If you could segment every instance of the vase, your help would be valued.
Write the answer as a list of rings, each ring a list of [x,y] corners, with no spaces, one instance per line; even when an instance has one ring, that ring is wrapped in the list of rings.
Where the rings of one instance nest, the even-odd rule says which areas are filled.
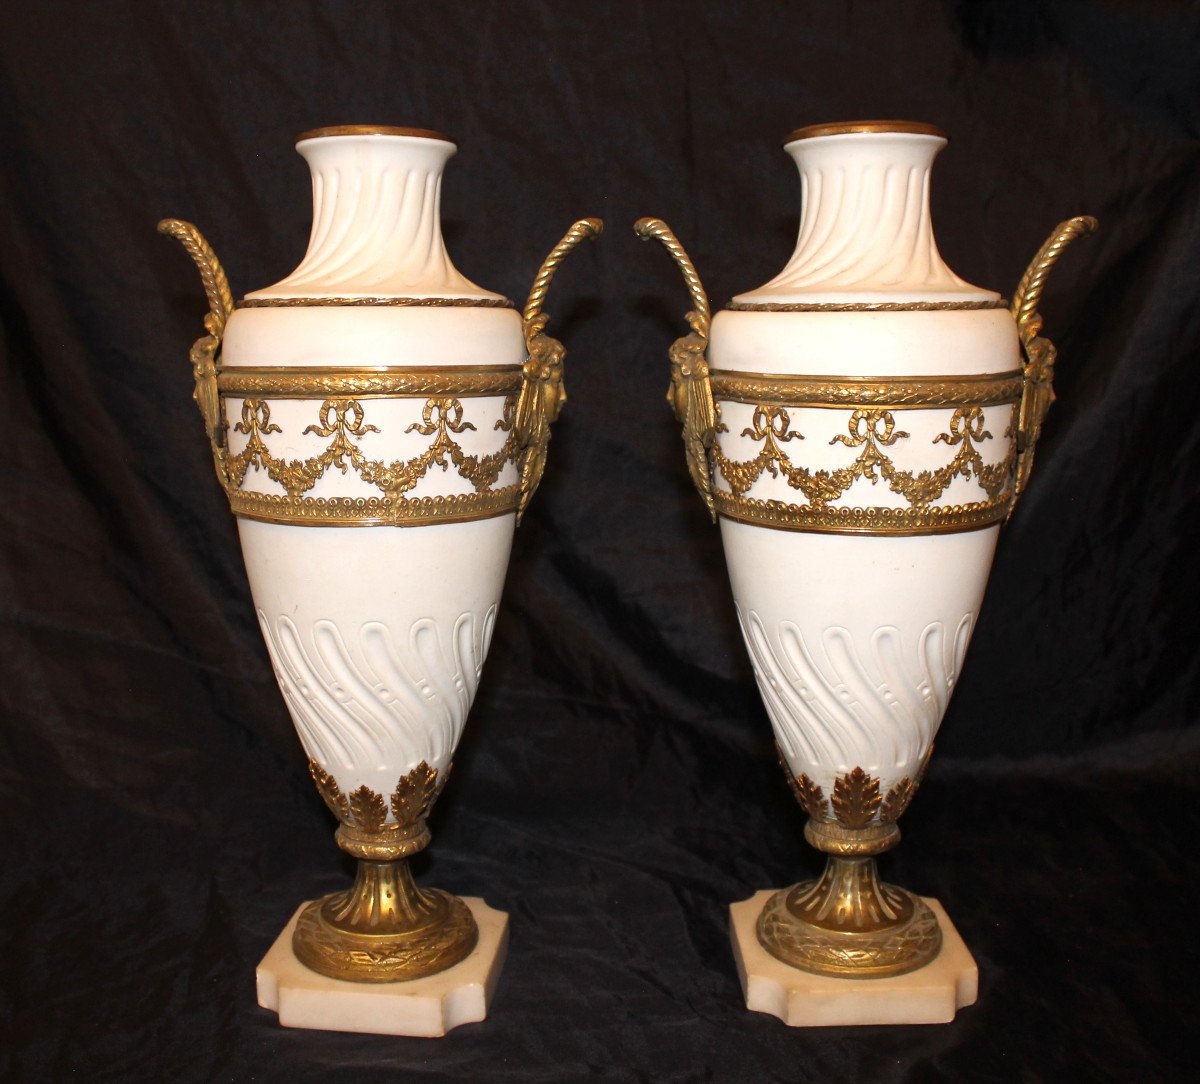
[[[542,305],[555,270],[578,241],[601,232],[598,219],[577,221],[544,262],[522,314],[506,299],[467,280],[453,265],[443,243],[439,213],[443,169],[457,147],[446,136],[420,129],[347,125],[307,132],[296,143],[312,174],[313,224],[306,255],[291,275],[235,304],[224,272],[202,235],[189,223],[165,219],[158,228],[183,243],[200,270],[211,308],[190,359],[217,476],[235,514],[253,600],[273,668],[319,792],[338,821],[336,843],[358,861],[354,886],[305,905],[295,921],[290,945],[298,962],[321,975],[355,983],[403,983],[443,972],[473,953],[480,935],[472,909],[450,893],[415,885],[406,860],[430,841],[425,821],[447,778],[477,688],[496,620],[513,534],[542,475],[551,427],[563,403],[562,345],[546,335]]]
[[[662,220],[640,219],[636,232],[664,243],[683,274],[691,296],[690,333],[671,346],[671,401],[680,420],[691,479],[720,528],[738,620],[788,781],[807,816],[805,839],[828,856],[822,876],[764,895],[753,917],[753,952],[807,974],[844,979],[890,978],[928,966],[943,952],[943,930],[933,903],[879,880],[874,857],[899,841],[897,822],[919,785],[976,623],[1000,529],[1027,483],[1042,420],[1052,398],[1054,347],[1042,335],[1038,304],[1048,271],[1070,239],[1096,228],[1093,218],[1074,218],[1057,227],[1022,279],[1012,303],[955,275],[938,254],[929,211],[930,168],[947,138],[933,126],[910,122],[865,122],[801,128],[784,142],[801,175],[802,211],[796,247],[785,268],[766,285],[738,296],[714,318],[694,266]]]

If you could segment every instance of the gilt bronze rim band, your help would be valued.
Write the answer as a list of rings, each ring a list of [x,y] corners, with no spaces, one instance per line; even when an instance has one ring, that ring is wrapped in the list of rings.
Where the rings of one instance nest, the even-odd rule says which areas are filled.
[[[411,297],[308,297],[246,298],[236,303],[235,308],[312,307],[403,307],[514,308],[513,302],[506,298]]]
[[[828,136],[854,134],[906,134],[927,135],[948,139],[947,133],[942,129],[926,122],[903,120],[866,120],[849,122],[821,123],[802,127],[794,130],[784,138],[784,145],[800,140]]]
[[[1011,501],[1011,493],[1006,493],[998,499],[951,506],[897,508],[875,507],[816,507],[746,497],[715,489],[713,496],[717,512],[726,518],[751,525],[783,530],[870,535],[924,535],[981,529],[1001,522],[1007,516]]]
[[[295,138],[297,143],[312,139],[337,137],[373,135],[388,136],[397,136],[430,139],[454,144],[455,140],[439,131],[415,127],[384,125],[346,124],[322,127],[305,131]]]
[[[964,405],[990,406],[1020,400],[1024,375],[1018,370],[992,375],[975,376],[833,378],[816,376],[757,373],[714,369],[711,373],[714,396],[719,400],[730,400],[752,405],[771,404],[794,407],[929,409]]]
[[[354,527],[395,526],[416,527],[494,518],[516,511],[520,495],[519,486],[514,484],[501,489],[475,493],[419,498],[311,498],[237,491],[228,494],[233,514],[258,521],[309,526]]]
[[[522,371],[520,364],[511,366],[303,368],[266,367],[238,367],[219,370],[217,380],[220,393],[227,396],[281,399],[303,398],[352,397],[358,399],[401,396],[451,396],[462,398],[511,395],[520,391]]]
[[[928,301],[849,303],[816,303],[732,302],[726,307],[730,311],[847,313],[872,312],[920,312],[969,311],[999,309],[1008,309],[1009,304],[1003,297],[994,300],[974,301]]]

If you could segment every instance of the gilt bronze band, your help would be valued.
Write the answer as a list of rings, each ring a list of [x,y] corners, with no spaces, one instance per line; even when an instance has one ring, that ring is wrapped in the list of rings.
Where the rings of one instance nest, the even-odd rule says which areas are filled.
[[[920,535],[981,529],[1002,521],[1008,514],[1010,498],[959,505],[918,509],[862,508],[816,508],[771,500],[759,500],[738,496],[717,490],[713,495],[717,512],[728,519],[753,525],[783,530],[870,535]]]
[[[825,303],[731,302],[727,308],[732,311],[761,312],[815,312],[826,313],[971,311],[997,309],[1007,309],[1010,305],[1004,298],[986,300],[965,301],[918,301],[894,302]]]
[[[948,139],[947,133],[940,127],[923,122],[898,119],[896,120],[865,120],[859,121],[812,124],[795,129],[784,138],[784,145],[800,140],[814,138],[850,134],[868,133],[885,134],[913,134],[934,136],[943,139]]]
[[[506,298],[405,297],[272,297],[268,298],[249,298],[238,301],[235,308],[314,307],[409,307],[514,308],[513,302]]]
[[[715,369],[710,371],[715,399],[745,403],[794,407],[921,409],[964,406],[986,406],[1019,401],[1023,386],[1023,374],[1019,369],[999,374],[926,377],[916,376],[886,377],[834,378],[818,376],[773,374]]]
[[[325,126],[305,131],[296,137],[296,143],[311,139],[352,136],[398,136],[431,139],[451,143],[456,143],[453,138],[439,131],[415,127],[387,125],[352,124]]]
[[[392,526],[415,527],[485,519],[516,512],[520,494],[518,486],[514,485],[490,492],[421,498],[308,498],[261,494],[240,491],[229,494],[231,509],[236,515],[259,521],[310,526],[354,527]]]
[[[450,396],[456,398],[506,396],[520,392],[522,366],[511,366],[367,367],[292,368],[276,367],[240,367],[219,369],[217,378],[219,391],[224,396],[277,399],[346,397],[360,400],[383,397]]]

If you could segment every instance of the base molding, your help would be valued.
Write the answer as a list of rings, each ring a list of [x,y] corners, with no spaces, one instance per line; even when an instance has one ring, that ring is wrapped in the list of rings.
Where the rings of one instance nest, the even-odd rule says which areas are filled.
[[[922,898],[936,916],[942,932],[942,946],[937,956],[926,965],[909,973],[881,978],[838,978],[812,974],[789,966],[768,953],[757,939],[758,916],[776,890],[766,889],[730,907],[730,927],[733,952],[748,1010],[772,1014],[791,1026],[827,1026],[941,1023],[951,1022],[958,1010],[977,1001],[978,969],[973,957],[937,899]]]
[[[388,983],[360,983],[326,977],[308,968],[297,959],[292,948],[293,932],[306,903],[299,906],[256,970],[258,1005],[277,1013],[282,1026],[324,1030],[412,1036],[440,1037],[459,1025],[485,1020],[507,952],[508,916],[476,898],[462,898],[479,928],[478,944],[465,959],[443,972],[407,981]]]

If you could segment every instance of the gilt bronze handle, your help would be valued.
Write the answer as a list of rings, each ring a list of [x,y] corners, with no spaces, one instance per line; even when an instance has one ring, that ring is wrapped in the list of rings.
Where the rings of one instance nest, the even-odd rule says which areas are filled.
[[[683,428],[683,438],[689,473],[712,519],[716,521],[712,482],[712,466],[709,456],[716,434],[720,411],[714,400],[706,354],[711,320],[710,304],[693,263],[668,225],[661,219],[646,217],[635,222],[634,230],[643,240],[656,239],[662,242],[683,275],[693,306],[685,317],[691,331],[674,342],[668,349],[671,367],[671,383],[666,396]]]
[[[228,485],[228,476],[225,463],[226,447],[226,426],[218,390],[217,361],[225,325],[235,306],[227,277],[215,253],[196,226],[185,221],[165,218],[158,223],[158,232],[176,239],[182,244],[199,269],[209,304],[209,312],[203,320],[208,333],[195,341],[189,353],[195,384],[193,394],[203,418],[213,457],[215,471],[223,487]]]
[[[1041,247],[1022,277],[1013,298],[1011,312],[1016,321],[1023,354],[1024,384],[1019,408],[1016,438],[1017,448],[1017,474],[1011,511],[1027,485],[1043,421],[1054,398],[1053,383],[1056,348],[1049,339],[1040,335],[1042,320],[1038,307],[1048,274],[1068,244],[1076,238],[1094,232],[1098,227],[1097,219],[1089,216],[1078,216],[1060,223]]]
[[[563,381],[563,360],[566,351],[561,342],[544,333],[550,316],[541,309],[553,276],[566,257],[582,240],[598,236],[602,231],[604,222],[596,217],[576,221],[545,259],[535,279],[522,314],[523,331],[527,353],[516,416],[515,433],[519,449],[520,494],[516,517],[519,524],[530,501],[540,482],[545,466],[551,426],[558,416],[567,398]]]

